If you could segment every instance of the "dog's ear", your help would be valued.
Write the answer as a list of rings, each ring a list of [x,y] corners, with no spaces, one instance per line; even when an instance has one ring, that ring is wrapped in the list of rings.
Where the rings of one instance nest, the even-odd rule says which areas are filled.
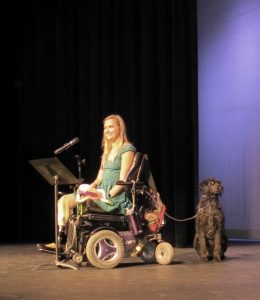
[[[202,181],[201,180],[199,187],[199,191],[203,194],[208,194],[209,192],[208,180],[207,179]]]
[[[218,180],[218,186],[220,194],[223,193],[224,189],[222,184],[220,180]]]

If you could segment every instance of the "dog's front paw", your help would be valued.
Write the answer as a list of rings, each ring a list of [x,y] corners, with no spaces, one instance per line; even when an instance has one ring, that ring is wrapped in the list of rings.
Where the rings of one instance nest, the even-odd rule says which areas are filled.
[[[221,260],[225,260],[226,258],[226,257],[223,253],[221,256]]]
[[[226,256],[222,254],[223,255],[220,255],[214,256],[214,261],[220,262],[226,259]]]
[[[206,255],[202,255],[204,256],[200,256],[200,258],[199,258],[201,262],[208,262],[209,260],[208,256]]]
[[[215,257],[214,255],[214,261],[218,261],[218,262],[222,261],[222,259],[220,255],[216,255]]]

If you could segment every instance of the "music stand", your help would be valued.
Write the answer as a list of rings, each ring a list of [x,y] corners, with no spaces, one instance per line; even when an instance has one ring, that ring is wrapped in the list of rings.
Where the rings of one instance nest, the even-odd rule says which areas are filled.
[[[54,186],[54,194],[55,216],[55,245],[56,243],[55,260],[56,266],[65,267],[71,268],[77,270],[78,268],[74,266],[67,264],[63,262],[58,259],[58,233],[57,226],[58,228],[57,219],[57,214],[58,192],[58,185],[68,185],[81,184],[82,180],[75,177],[65,166],[59,159],[55,157],[40,159],[32,160],[28,161],[42,176],[49,184]]]

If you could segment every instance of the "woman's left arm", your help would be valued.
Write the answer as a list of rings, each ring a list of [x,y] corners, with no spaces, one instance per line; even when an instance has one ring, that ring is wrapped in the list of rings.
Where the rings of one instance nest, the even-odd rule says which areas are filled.
[[[131,151],[128,151],[122,154],[121,162],[121,166],[119,180],[125,180],[126,177],[133,163],[135,153]],[[109,191],[110,197],[113,197],[120,193],[124,188],[123,186],[116,185]]]

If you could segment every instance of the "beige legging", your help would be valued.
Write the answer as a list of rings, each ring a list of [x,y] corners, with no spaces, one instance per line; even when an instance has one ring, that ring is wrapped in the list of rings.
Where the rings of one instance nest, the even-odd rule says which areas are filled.
[[[62,196],[58,201],[58,224],[59,228],[61,226],[65,227],[68,223],[70,214],[70,211],[77,206],[76,197],[75,193],[70,193],[72,194],[67,194]],[[94,202],[96,201],[88,200],[87,201],[87,205],[91,210],[92,211],[99,212],[103,212],[105,211]]]
[[[67,194],[62,196],[58,201],[58,226],[66,226],[69,220],[70,211],[75,207],[76,207],[77,203],[75,199],[75,194],[73,193],[69,194]]]

